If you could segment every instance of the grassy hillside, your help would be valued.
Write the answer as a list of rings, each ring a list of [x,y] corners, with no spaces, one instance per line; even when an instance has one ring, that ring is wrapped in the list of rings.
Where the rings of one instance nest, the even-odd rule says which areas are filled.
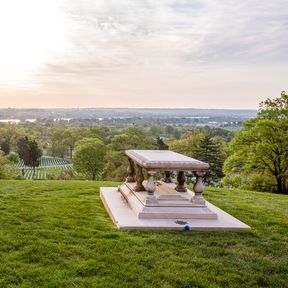
[[[42,181],[0,181],[0,287],[188,287],[288,287],[288,196],[243,191],[207,189],[205,194],[207,199],[251,226],[253,230],[246,232],[234,232],[120,231],[115,228],[105,210],[99,197],[99,187],[114,185],[107,182],[98,183],[86,182]]]

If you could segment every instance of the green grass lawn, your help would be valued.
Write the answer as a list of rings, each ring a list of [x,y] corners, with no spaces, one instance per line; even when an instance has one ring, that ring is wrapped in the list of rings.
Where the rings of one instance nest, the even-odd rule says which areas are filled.
[[[251,231],[242,232],[129,231],[120,231],[116,229],[106,212],[99,197],[99,187],[114,185],[108,182],[54,181],[0,181],[0,287],[154,287],[288,287],[288,196],[244,191],[217,189],[207,189],[205,194],[207,199],[252,227]]]

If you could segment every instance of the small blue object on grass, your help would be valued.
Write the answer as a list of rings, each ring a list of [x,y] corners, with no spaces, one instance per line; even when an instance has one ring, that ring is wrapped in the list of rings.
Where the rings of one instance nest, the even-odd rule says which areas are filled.
[[[184,231],[189,231],[190,229],[189,225],[187,223],[184,227]]]

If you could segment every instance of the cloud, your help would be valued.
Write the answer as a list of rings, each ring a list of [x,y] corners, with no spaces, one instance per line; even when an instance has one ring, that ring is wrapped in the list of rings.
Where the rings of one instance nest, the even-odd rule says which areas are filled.
[[[170,107],[183,105],[204,107],[206,102],[209,107],[231,106],[256,108],[260,96],[267,97],[284,89],[287,82],[282,75],[287,72],[288,30],[288,9],[287,0],[262,1],[258,0],[96,0],[60,0],[53,2],[62,19],[56,21],[62,25],[58,30],[65,31],[65,46],[53,44],[54,49],[48,53],[41,67],[25,85],[21,84],[27,91],[23,95],[32,99],[32,94],[42,95],[41,100],[45,99],[46,106],[53,97],[53,104],[62,97],[74,98],[68,104],[74,106],[88,105],[129,106],[151,106],[151,96],[155,101],[155,105],[161,105]],[[45,16],[56,28],[52,14]],[[234,96],[232,100],[231,90]]]
[[[67,61],[77,62],[92,63],[96,70],[100,68],[115,69],[130,67],[156,68],[163,67],[188,66],[197,63],[227,62],[238,63],[255,63],[287,62],[286,54],[288,43],[288,10],[286,1],[277,0],[273,1],[246,0],[242,1],[232,0],[223,1],[219,0],[185,1],[174,0],[148,1],[134,1],[124,0],[112,1],[102,0],[94,1],[90,0],[78,1],[68,0],[63,3],[62,8],[74,24],[71,30],[71,39],[74,49]]]

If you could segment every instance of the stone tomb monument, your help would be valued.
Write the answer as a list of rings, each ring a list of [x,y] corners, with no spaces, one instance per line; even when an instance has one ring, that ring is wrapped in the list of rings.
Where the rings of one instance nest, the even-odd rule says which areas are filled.
[[[210,203],[204,199],[203,194],[204,187],[202,181],[204,175],[209,168],[208,164],[192,158],[167,150],[128,150],[124,153],[128,156],[129,166],[127,170],[128,174],[125,182],[117,188],[113,187],[100,187],[100,196],[109,214],[119,229],[151,229],[159,230],[163,229],[168,230],[227,230],[250,229],[250,227]],[[185,187],[185,171],[191,171],[194,175],[196,179],[194,186],[193,192]],[[155,181],[154,176],[158,171],[163,172],[164,178],[160,181]],[[173,183],[171,177],[171,171],[177,171],[177,184]],[[147,176],[145,181],[144,173]]]

